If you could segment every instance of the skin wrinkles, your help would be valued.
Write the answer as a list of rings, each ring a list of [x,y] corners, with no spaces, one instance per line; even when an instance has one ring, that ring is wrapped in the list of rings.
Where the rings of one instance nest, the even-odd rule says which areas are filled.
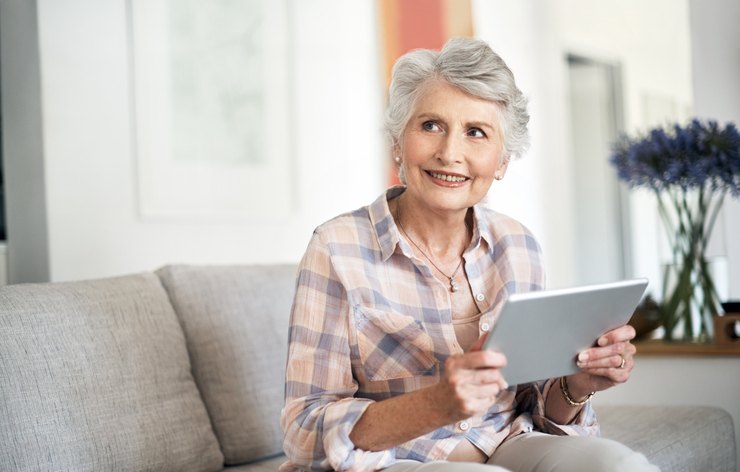
[[[485,197],[497,173],[503,178],[507,165],[502,157],[502,143],[498,123],[499,114],[496,103],[471,96],[440,80],[426,84],[416,104],[416,109],[405,129],[396,151],[401,156],[407,187],[403,197],[404,213],[430,212],[449,221],[456,212],[466,211]],[[464,176],[467,180],[452,188],[441,186],[439,180],[429,175],[430,171],[451,175]]]

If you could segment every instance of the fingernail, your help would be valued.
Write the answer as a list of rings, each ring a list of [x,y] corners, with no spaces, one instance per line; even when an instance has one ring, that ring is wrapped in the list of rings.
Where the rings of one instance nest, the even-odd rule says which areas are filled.
[[[585,352],[581,352],[578,356],[578,361],[584,363],[582,362],[586,362],[588,359],[588,354]]]
[[[603,347],[604,346],[606,345],[608,341],[605,337],[602,337],[598,339],[598,345]]]

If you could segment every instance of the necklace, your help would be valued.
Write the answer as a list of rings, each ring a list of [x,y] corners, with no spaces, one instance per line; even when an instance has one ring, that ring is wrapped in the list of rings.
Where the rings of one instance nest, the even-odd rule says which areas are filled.
[[[428,256],[416,242],[412,239],[403,226],[400,219],[400,201],[398,201],[396,209],[396,219],[401,230],[406,237],[433,266],[440,273],[449,280],[450,288],[450,292],[456,292],[459,290],[459,286],[455,279],[455,277],[462,266],[463,258],[460,256],[460,261],[451,275],[448,275],[437,266],[430,256]]]

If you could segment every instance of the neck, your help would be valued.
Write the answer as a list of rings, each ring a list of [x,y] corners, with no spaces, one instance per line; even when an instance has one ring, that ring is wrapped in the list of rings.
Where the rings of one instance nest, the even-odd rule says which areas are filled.
[[[412,239],[440,261],[457,260],[470,243],[470,233],[469,229],[472,225],[468,220],[473,217],[467,209],[455,211],[437,212],[427,208],[416,205],[402,194],[396,200],[395,215],[397,222],[407,234]]]

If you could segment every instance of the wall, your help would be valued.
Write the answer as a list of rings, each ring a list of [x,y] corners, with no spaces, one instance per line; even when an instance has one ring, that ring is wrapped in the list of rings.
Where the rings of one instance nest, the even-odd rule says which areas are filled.
[[[531,142],[531,148],[522,158],[510,163],[504,179],[494,183],[488,197],[488,203],[492,208],[517,218],[536,234],[541,244],[547,248],[551,247],[549,230],[545,214],[548,208],[542,203],[547,200],[542,183],[546,174],[544,153],[541,148],[540,123],[537,118],[543,112],[538,88],[540,71],[538,58],[541,54],[538,25],[536,21],[537,11],[530,2],[510,2],[481,0],[473,2],[474,31],[478,37],[487,41],[498,54],[504,59],[515,76],[517,84],[529,101]]]
[[[293,141],[297,203],[292,217],[279,219],[267,217],[234,221],[142,221],[138,212],[135,150],[132,138],[132,96],[126,0],[38,0],[38,34],[43,124],[45,206],[48,216],[48,263],[50,280],[66,280],[104,276],[152,269],[167,263],[246,263],[297,262],[315,226],[331,216],[370,202],[383,188],[384,167],[380,127],[382,94],[373,2],[343,2],[324,0],[290,1],[292,29],[293,114],[285,119],[285,138]],[[43,279],[43,274],[30,276],[11,265],[10,281]],[[23,234],[20,229],[9,240],[10,260],[17,256]],[[4,96],[14,96],[22,85],[20,78],[8,84]],[[11,149],[6,158],[19,163],[25,156]],[[20,186],[40,181],[8,175]],[[35,40],[34,30],[28,30],[24,40]],[[271,196],[266,194],[259,205],[269,205]],[[10,219],[9,228],[22,226]]]
[[[474,3],[476,32],[494,47],[510,65],[530,102],[532,147],[525,159],[512,165],[501,189],[496,205],[528,222],[539,238],[545,252],[550,287],[573,285],[576,281],[575,260],[577,256],[576,215],[579,209],[573,189],[575,184],[570,136],[566,56],[570,53],[621,65],[623,73],[624,117],[626,130],[643,129],[655,117],[647,113],[651,97],[657,97],[674,104],[676,115],[690,107],[692,101],[688,3],[671,0],[657,0],[647,3],[638,0],[593,2],[586,0],[563,0],[506,2],[481,0]],[[653,280],[659,279],[659,266],[656,256],[658,226],[653,212],[641,213],[647,206],[640,195],[633,195],[633,233],[634,275],[646,276]]]
[[[737,83],[740,72],[740,30],[736,27],[740,16],[740,3],[736,0],[690,0],[691,17],[693,94],[695,98],[694,112],[699,117],[716,119],[721,123],[731,121],[740,126],[740,89]],[[729,280],[729,298],[740,300],[740,226],[740,197],[726,199],[721,217],[718,221],[710,250],[714,256],[725,256],[728,262],[727,269]]]
[[[690,36],[688,3],[668,0],[648,2],[635,1],[588,2],[580,0],[570,0],[566,2],[550,2],[550,12],[557,20],[561,47],[570,52],[619,64],[622,72],[623,113],[624,129],[629,134],[668,122],[685,119],[692,105]],[[663,230],[651,195],[641,191],[631,191],[628,195],[631,236],[628,241],[631,259],[632,276],[647,277],[650,281],[649,292],[659,293],[661,277],[660,238]]]
[[[126,0],[41,0],[2,3],[4,80],[5,116],[23,117],[5,129],[8,173],[9,260],[11,281],[88,278],[151,269],[170,262],[221,263],[297,261],[314,227],[332,215],[368,203],[383,189],[386,155],[380,129],[383,98],[374,1],[289,0],[292,21],[293,113],[286,121],[286,139],[293,141],[297,205],[291,219],[262,218],[233,221],[142,220],[139,216],[135,150],[132,139],[132,94]],[[728,80],[736,76],[737,50],[710,47],[712,51],[726,50],[727,57],[695,53],[693,80],[699,84],[692,90],[688,1],[658,0],[645,4],[637,0],[590,2],[586,0],[536,1],[476,0],[473,4],[475,31],[505,57],[530,101],[532,146],[527,156],[511,165],[504,181],[496,183],[490,195],[490,206],[519,218],[537,234],[545,251],[550,287],[572,285],[576,279],[574,260],[578,253],[574,231],[577,211],[569,136],[566,56],[569,52],[623,64],[626,128],[639,129],[667,114],[688,116],[695,92],[700,103],[728,104],[725,92],[711,80],[719,74],[701,74],[710,59]],[[632,193],[633,273],[659,280],[659,224],[650,198]],[[739,218],[725,218],[720,222],[734,286],[734,296],[738,296],[740,250],[737,241]],[[693,10],[706,2],[696,2],[691,13],[692,21],[702,21],[709,32],[715,23]],[[738,202],[728,202],[728,214],[738,213]],[[700,90],[715,94],[705,99]],[[260,204],[270,205],[268,194]],[[721,41],[733,44],[733,37]]]

